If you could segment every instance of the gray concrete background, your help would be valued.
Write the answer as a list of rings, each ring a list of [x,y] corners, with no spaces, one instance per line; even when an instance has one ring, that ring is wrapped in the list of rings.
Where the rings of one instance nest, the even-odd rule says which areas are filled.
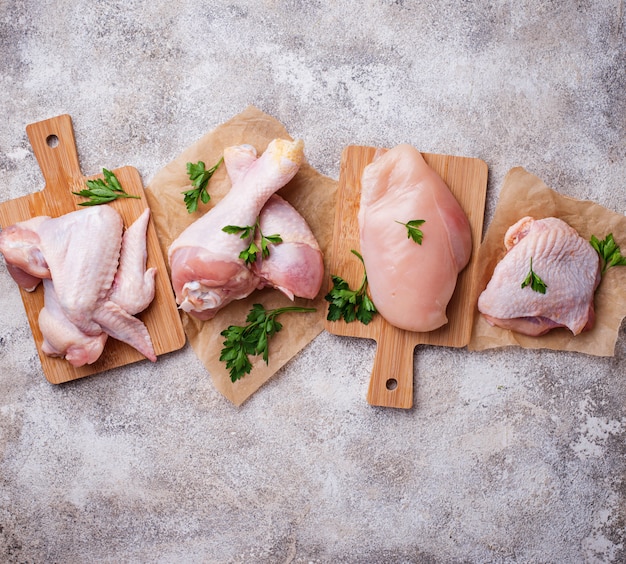
[[[241,408],[235,408],[212,388],[209,376],[188,346],[153,365],[146,362],[56,387],[43,376],[17,290],[2,263],[0,283],[0,562],[624,562],[626,558],[626,401],[624,324],[612,358],[516,349],[482,352],[418,346],[415,358],[415,409],[405,411],[372,408],[364,399],[375,350],[371,342],[322,334]],[[15,198],[44,186],[25,133],[26,124],[67,112],[73,117],[82,170],[93,175],[104,167],[135,166],[147,185],[155,173],[199,137],[252,103],[283,122],[292,135],[304,138],[308,160],[321,172],[337,179],[341,149],[351,143],[389,146],[406,141],[422,150],[483,158],[490,169],[486,223],[491,219],[504,174],[519,164],[565,195],[592,200],[623,214],[626,210],[626,68],[624,7],[622,1],[413,2],[409,1],[175,1],[0,0],[0,201]]]

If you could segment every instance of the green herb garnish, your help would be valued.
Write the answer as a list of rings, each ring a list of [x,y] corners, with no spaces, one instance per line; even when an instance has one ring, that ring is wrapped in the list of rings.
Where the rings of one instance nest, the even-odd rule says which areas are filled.
[[[103,178],[89,180],[85,181],[87,188],[77,192],[71,192],[75,195],[85,197],[89,200],[77,204],[81,206],[92,206],[105,204],[117,199],[124,198],[129,198],[140,199],[140,196],[126,193],[114,173],[104,168],[103,169]]]
[[[348,323],[357,320],[366,325],[369,324],[377,310],[374,304],[367,294],[367,274],[365,270],[361,284],[357,290],[351,290],[348,283],[342,278],[336,275],[331,276],[333,287],[324,299],[330,303],[327,316],[327,321],[337,321],[341,319]],[[356,250],[351,250],[359,259],[364,264],[362,256]]]
[[[283,326],[276,318],[280,315],[287,312],[314,312],[316,308],[310,308],[294,306],[284,307],[266,311],[262,304],[254,304],[246,319],[248,325],[240,326],[232,325],[220,333],[225,338],[219,360],[225,362],[232,382],[236,381],[251,372],[252,364],[249,357],[261,355],[267,365],[269,361],[269,339],[281,330]]]
[[[594,235],[591,236],[590,243],[599,255],[601,262],[601,273],[603,276],[608,269],[614,266],[626,266],[626,257],[621,255],[620,247],[616,243],[612,233],[610,233],[601,241]]]
[[[418,228],[425,223],[425,220],[417,219],[415,220],[410,220],[409,222],[405,223],[396,220],[395,222],[405,226],[407,230],[407,238],[411,238],[415,242],[421,245],[423,240],[423,232]]]
[[[547,286],[537,274],[533,271],[532,262],[532,257],[530,257],[530,270],[527,276],[522,283],[521,286],[522,289],[529,285],[532,290],[542,294],[546,293]]]
[[[269,235],[264,235],[260,228],[259,220],[258,218],[253,226],[243,226],[228,225],[222,228],[222,231],[231,234],[240,234],[241,239],[251,238],[250,245],[239,254],[239,258],[247,264],[252,264],[256,261],[258,253],[261,252],[263,258],[267,258],[270,255],[269,244],[277,244],[282,243],[282,239],[279,234]],[[261,249],[255,242],[257,232],[260,237]]]
[[[187,173],[194,188],[183,192],[184,200],[188,213],[192,213],[197,211],[199,200],[205,204],[209,202],[210,196],[207,190],[207,186],[209,181],[219,166],[224,161],[222,156],[214,166],[207,170],[204,162],[199,160],[196,164],[189,162],[187,164]]]

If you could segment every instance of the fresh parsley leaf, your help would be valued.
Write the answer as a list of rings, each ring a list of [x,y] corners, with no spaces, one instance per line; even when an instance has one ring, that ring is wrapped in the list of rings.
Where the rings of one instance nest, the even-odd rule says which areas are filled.
[[[536,292],[543,294],[547,293],[546,292],[547,286],[537,274],[533,271],[532,262],[532,257],[530,257],[530,269],[528,274],[522,283],[521,286],[522,289],[530,285],[531,289]]]
[[[282,243],[282,237],[277,234],[265,236],[260,229],[259,219],[258,218],[253,226],[243,226],[227,225],[221,230],[230,234],[240,234],[240,239],[252,238],[248,247],[239,253],[239,258],[243,260],[246,264],[253,264],[257,259],[258,252],[261,252],[263,258],[269,257],[270,252],[269,245]],[[256,242],[257,233],[260,238],[260,249]]]
[[[281,236],[277,234],[266,236],[262,233],[259,228],[259,232],[261,235],[261,245],[262,257],[265,258],[269,257],[270,252],[269,248],[269,244],[278,244],[283,242]]]
[[[242,226],[228,225],[224,227],[221,230],[229,234],[240,234],[241,232],[240,238],[245,239],[251,236],[254,232],[256,225],[252,226]]]
[[[245,249],[239,254],[239,258],[244,261],[244,263],[248,264],[252,264],[256,262],[257,256],[259,249],[254,240],[250,242],[249,246]]]
[[[125,192],[115,174],[103,167],[103,178],[94,179],[85,181],[87,188],[77,192],[71,192],[75,195],[87,198],[89,199],[77,205],[84,206],[94,206],[108,203],[116,199],[123,198],[130,198],[139,199],[141,196],[128,194]]]
[[[612,232],[606,236],[604,240],[600,240],[594,235],[591,236],[590,243],[599,255],[601,263],[601,272],[603,276],[608,269],[614,266],[626,266],[626,257],[622,256],[621,253],[620,248],[615,241]]]
[[[251,372],[252,368],[251,356],[261,355],[267,365],[269,361],[269,340],[282,329],[283,325],[276,318],[286,312],[313,312],[317,309],[295,306],[291,306],[266,310],[262,304],[254,304],[246,319],[247,324],[243,326],[231,325],[220,333],[225,338],[219,360],[225,362],[232,382],[235,382]]]
[[[210,196],[208,192],[207,187],[209,181],[219,166],[224,161],[222,156],[214,166],[207,170],[204,162],[202,160],[195,163],[188,162],[186,166],[189,178],[194,188],[181,192],[184,196],[184,200],[188,213],[196,212],[200,201],[205,204],[210,201]]]
[[[325,296],[325,300],[329,302],[329,306],[327,316],[327,320],[332,321],[337,321],[342,319],[347,323],[357,320],[366,325],[370,323],[374,315],[377,311],[374,304],[367,294],[367,274],[364,269],[364,273],[361,284],[357,290],[352,290],[344,279],[336,275],[331,275],[333,286],[329,293]],[[364,264],[362,256],[357,251],[353,250],[351,252]]]
[[[415,242],[421,246],[423,239],[423,232],[418,228],[424,224],[426,220],[417,219],[415,220],[411,220],[406,223],[401,222],[396,220],[395,222],[405,226],[407,230],[407,238],[411,238]]]

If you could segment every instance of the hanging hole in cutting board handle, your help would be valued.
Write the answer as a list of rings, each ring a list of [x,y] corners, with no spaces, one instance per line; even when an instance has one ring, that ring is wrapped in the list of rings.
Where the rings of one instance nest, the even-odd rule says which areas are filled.
[[[415,342],[410,332],[395,327],[389,324],[382,325],[377,341],[377,347],[368,390],[367,400],[371,405],[407,409],[413,408],[414,358]]]
[[[76,188],[75,184],[81,182],[82,176],[79,163],[75,139],[71,118],[68,114],[65,114],[27,125],[26,130],[30,143],[43,175],[46,186],[66,185],[68,189],[68,197],[71,196],[71,190]]]

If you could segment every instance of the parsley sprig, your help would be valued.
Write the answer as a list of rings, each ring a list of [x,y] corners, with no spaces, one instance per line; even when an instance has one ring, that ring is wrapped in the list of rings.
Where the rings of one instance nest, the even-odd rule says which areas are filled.
[[[342,277],[335,275],[331,276],[333,287],[324,299],[330,303],[327,316],[327,321],[337,321],[341,319],[348,323],[357,320],[366,325],[369,324],[377,310],[374,304],[367,294],[367,274],[364,269],[362,281],[358,289],[354,290],[350,289],[349,285]],[[365,265],[361,254],[354,250],[350,251]]]
[[[539,276],[533,271],[532,262],[532,257],[530,257],[530,269],[528,274],[522,283],[521,286],[522,289],[530,285],[531,289],[534,291],[542,294],[546,293],[547,286]]]
[[[77,205],[84,206],[92,206],[104,204],[120,198],[129,198],[140,199],[140,196],[126,193],[118,179],[112,171],[103,168],[103,174],[104,178],[92,179],[85,182],[87,188],[77,192],[71,192],[75,195],[84,197],[89,199],[87,201],[81,202]]]
[[[411,220],[405,223],[397,220],[395,222],[405,226],[407,230],[407,238],[411,238],[415,242],[421,246],[423,239],[423,232],[418,228],[424,224],[426,220],[417,219],[415,220]]]
[[[224,161],[222,156],[214,166],[207,170],[204,161],[199,161],[196,163],[188,162],[186,166],[188,175],[194,188],[181,192],[184,196],[184,200],[188,213],[196,212],[200,201],[205,204],[210,201],[210,194],[208,193],[207,186],[209,181],[219,166]]]
[[[626,266],[626,257],[622,256],[621,253],[620,248],[615,241],[612,232],[606,236],[604,240],[600,240],[594,235],[591,236],[590,243],[599,255],[601,262],[601,272],[603,276],[608,269],[614,266]]]
[[[239,258],[247,264],[252,264],[257,260],[257,256],[260,251],[263,258],[267,258],[270,254],[269,245],[282,243],[283,240],[279,234],[268,235],[264,235],[261,230],[258,217],[255,224],[251,226],[243,226],[228,225],[222,228],[222,231],[231,234],[240,234],[240,239],[251,239],[248,247],[239,253]],[[260,239],[260,249],[256,242],[258,232]]]
[[[247,324],[242,326],[231,325],[220,333],[225,338],[219,360],[225,362],[233,383],[251,372],[252,365],[249,357],[261,355],[267,365],[269,361],[269,340],[282,329],[283,325],[276,318],[286,312],[315,312],[315,308],[292,306],[266,310],[262,304],[254,304],[246,319]]]

